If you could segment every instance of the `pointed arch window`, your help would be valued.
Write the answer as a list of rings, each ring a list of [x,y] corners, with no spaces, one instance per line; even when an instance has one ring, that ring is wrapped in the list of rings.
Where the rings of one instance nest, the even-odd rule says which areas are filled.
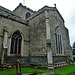
[[[62,44],[61,35],[56,33],[55,33],[56,44],[56,48],[57,54],[62,54]]]
[[[62,54],[63,53],[62,50],[62,40],[59,28],[59,26],[56,30],[55,36],[56,44],[56,50],[57,54]]]
[[[22,38],[21,34],[17,31],[12,35],[11,43],[11,47],[10,54],[15,54],[16,55],[21,54],[21,46]]]

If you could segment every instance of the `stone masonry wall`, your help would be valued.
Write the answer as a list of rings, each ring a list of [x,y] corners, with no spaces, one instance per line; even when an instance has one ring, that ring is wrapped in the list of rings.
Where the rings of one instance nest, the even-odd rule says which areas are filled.
[[[6,60],[7,63],[10,64],[15,64],[17,59],[19,59],[21,63],[29,63],[29,57],[16,57],[12,56],[14,57],[8,57]]]
[[[47,63],[47,51],[46,36],[46,23],[45,12],[44,14],[45,9],[47,9],[49,13],[49,22],[48,22],[50,26],[50,30],[51,42],[50,50],[52,51],[53,59],[53,63],[62,62],[67,60],[68,59],[67,57],[68,55],[72,55],[71,46],[70,47],[69,36],[68,30],[64,25],[64,21],[58,12],[59,11],[56,11],[54,7],[52,10],[52,8],[48,10],[49,7],[43,8],[40,10],[30,18],[29,19],[29,25],[26,24],[24,20],[25,20],[26,14],[27,12],[31,12],[29,13],[33,14],[32,12],[28,11],[28,9],[23,10],[24,8],[20,6],[17,10],[13,11],[17,13],[18,13],[19,16],[18,16],[10,11],[1,7],[0,8],[0,46],[1,44],[0,49],[0,57],[3,55],[1,55],[3,48],[2,50],[3,38],[4,34],[3,33],[3,29],[6,25],[8,29],[8,41],[7,45],[8,43],[7,58],[7,63],[11,63],[13,62],[14,63],[16,59],[20,59],[23,62],[28,62],[30,61],[32,63]],[[10,52],[11,37],[14,32],[18,30],[22,36],[22,46],[21,55],[20,57],[14,56],[11,55]],[[59,27],[61,35],[62,35],[62,44],[63,54],[58,56],[56,53],[56,48],[55,35],[55,31],[56,27]],[[22,20],[21,18],[22,16]],[[11,61],[12,58],[12,62]]]
[[[8,35],[8,43],[7,44],[8,44],[8,50],[7,50],[7,59],[8,57],[11,59],[12,55],[10,54],[10,45],[11,43],[10,43],[10,39],[11,39],[12,34],[18,30],[22,36],[22,41],[23,41],[23,44],[22,44],[23,46],[22,45],[21,56],[20,56],[20,59],[21,57],[27,57],[29,53],[29,26],[22,22],[21,22],[21,20],[19,22],[14,19],[14,20],[12,20],[10,18],[12,18],[12,16],[10,18],[7,18],[7,17],[3,17],[3,15],[0,14],[1,16],[0,16],[0,56],[3,56],[1,54],[3,49],[2,46],[3,45],[3,36],[4,34],[3,34],[3,29],[6,26],[8,29],[7,35]],[[11,13],[8,13],[8,14],[11,14]],[[11,60],[9,60],[9,63]],[[4,13],[6,13],[7,14],[5,11]],[[14,57],[13,60],[14,60]],[[4,10],[4,9],[3,9]],[[10,12],[10,11],[9,12]],[[5,15],[4,15],[5,16]],[[16,17],[16,16],[15,16]],[[13,61],[12,62],[13,62]]]
[[[30,63],[44,63],[42,64],[47,63],[47,56],[31,56],[30,59]]]
[[[53,56],[53,63],[63,62],[67,62],[68,58],[68,56]]]
[[[46,17],[44,15],[46,14],[42,13],[40,14],[34,18],[29,21],[30,27],[30,55],[33,56],[42,56],[46,55],[47,51],[46,46],[46,28],[45,21],[44,17]]]
[[[12,12],[14,12],[18,15],[24,20],[26,20],[26,14],[29,13],[32,15],[35,13],[34,11],[30,9],[25,6],[21,5],[23,4],[18,4],[20,5]]]
[[[2,52],[2,48],[3,44],[2,46],[3,40],[2,36],[1,38],[0,36],[0,58],[1,60]]]
[[[70,43],[69,42],[69,38],[68,29],[64,26],[64,22],[60,16],[56,11],[49,11],[49,22],[51,30],[50,33],[51,31],[51,48],[53,55],[56,55],[56,48],[55,35],[55,30],[57,26],[59,27],[61,35],[62,35],[62,42],[63,54],[64,56],[69,54],[71,51]]]
[[[54,10],[55,11],[50,11],[49,9],[49,18],[50,32],[51,36],[50,34],[51,38],[51,47],[50,48],[52,52],[53,57],[54,56],[54,55],[59,57],[56,58],[54,57],[53,58],[53,62],[57,61],[55,62],[60,62],[60,59],[62,59],[61,63],[62,61],[66,61],[67,59],[67,57],[69,54],[70,53],[70,55],[72,55],[70,52],[71,52],[71,49],[69,41],[68,29],[65,27],[64,22],[64,21],[58,12]],[[39,55],[43,56],[41,55],[44,54],[42,55],[47,54],[46,39],[46,30],[45,32],[46,29],[45,17],[45,13],[42,13],[33,18],[29,21],[30,25],[30,55],[33,56],[41,56]],[[57,55],[56,50],[55,34],[55,32],[56,27],[57,27],[59,27],[61,35],[62,35],[62,46],[63,54],[59,55],[60,56]],[[43,50],[44,50],[46,51],[44,52]],[[42,29],[41,27],[42,25]],[[42,32],[43,30],[44,32]],[[41,48],[45,48],[43,49]],[[63,60],[62,58],[63,56]]]

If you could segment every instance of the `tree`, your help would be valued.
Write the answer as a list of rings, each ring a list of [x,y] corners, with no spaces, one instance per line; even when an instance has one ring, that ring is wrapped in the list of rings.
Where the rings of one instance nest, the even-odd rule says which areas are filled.
[[[74,41],[72,48],[73,55],[75,55],[75,43]]]

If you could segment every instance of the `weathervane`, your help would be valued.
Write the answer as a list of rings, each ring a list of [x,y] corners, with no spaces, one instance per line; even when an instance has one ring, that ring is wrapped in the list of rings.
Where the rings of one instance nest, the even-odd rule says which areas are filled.
[[[23,0],[23,4],[25,7],[25,0]]]

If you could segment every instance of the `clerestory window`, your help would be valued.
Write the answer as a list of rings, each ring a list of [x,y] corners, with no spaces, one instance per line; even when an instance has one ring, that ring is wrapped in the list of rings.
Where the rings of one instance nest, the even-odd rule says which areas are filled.
[[[14,54],[17,55],[21,54],[21,45],[22,39],[21,35],[17,30],[12,36],[11,43],[11,47],[10,54]]]

